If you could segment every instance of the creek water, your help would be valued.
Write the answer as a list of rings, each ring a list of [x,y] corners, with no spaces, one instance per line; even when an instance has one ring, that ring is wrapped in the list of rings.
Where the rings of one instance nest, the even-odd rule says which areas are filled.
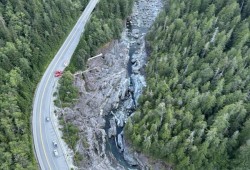
[[[127,67],[128,78],[130,79],[130,86],[125,99],[120,101],[118,108],[112,110],[110,115],[106,116],[106,122],[105,129],[107,134],[110,127],[110,119],[114,118],[116,114],[123,112],[127,116],[124,121],[125,123],[127,118],[134,112],[137,106],[137,101],[139,97],[142,93],[142,91],[145,86],[144,76],[141,70],[142,70],[146,63],[146,56],[147,58],[145,43],[145,35],[148,31],[150,27],[153,23],[155,19],[163,5],[161,0],[137,0],[134,4],[133,11],[131,17],[127,21],[125,31],[126,29],[126,36],[124,37],[129,44],[129,61]],[[139,166],[133,166],[128,163],[124,158],[123,152],[117,144],[118,138],[118,134],[121,134],[123,131],[123,127],[121,127],[116,124],[117,136],[113,137],[107,139],[106,148],[106,152],[110,152],[119,164],[123,166],[126,169],[140,169]],[[126,104],[127,100],[131,100],[132,97],[133,103],[133,107],[129,108],[130,109],[126,108]],[[134,68],[138,66],[136,65],[140,65],[138,71]]]

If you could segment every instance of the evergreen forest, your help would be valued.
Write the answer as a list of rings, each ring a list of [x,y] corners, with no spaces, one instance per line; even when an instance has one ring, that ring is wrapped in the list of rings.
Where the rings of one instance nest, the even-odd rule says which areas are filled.
[[[76,50],[74,54],[71,62],[68,69],[73,73],[77,71],[86,69],[86,63],[87,59],[96,55],[98,50],[114,39],[119,39],[122,31],[124,23],[127,17],[132,11],[134,0],[101,0],[98,4],[93,12],[91,17],[85,28],[85,30]]]
[[[167,0],[165,6],[147,36],[150,55],[146,69],[147,86],[143,95],[139,100],[140,105],[133,117],[126,123],[126,136],[136,149],[153,157],[161,159],[167,164],[175,169],[200,170],[230,169],[243,170],[250,169],[250,30],[250,0]]]
[[[0,169],[8,170],[9,169],[16,169],[20,170],[25,169],[37,169],[38,165],[35,159],[32,143],[31,128],[32,102],[37,84],[46,68],[73,27],[81,13],[90,0],[51,0],[47,1],[43,0],[0,0]],[[125,18],[132,11],[133,0],[101,0],[96,7],[81,39],[81,40],[69,66],[69,70],[73,72],[84,68],[86,60],[97,53],[97,49],[104,45],[113,39],[119,38]],[[64,106],[72,104],[70,100],[77,97],[76,89],[73,88],[69,81],[73,79],[70,72],[66,72],[64,78],[60,81],[61,85],[59,90]],[[72,95],[68,96],[64,93],[68,87],[73,91]],[[74,149],[74,142],[68,142],[71,138],[75,142],[74,136],[65,141]],[[76,130],[72,127],[72,133]]]
[[[63,108],[65,107],[69,107],[75,104],[79,95],[77,94],[78,90],[73,84],[74,77],[72,73],[82,70],[86,69],[86,64],[88,59],[98,54],[98,50],[104,47],[114,39],[119,39],[125,22],[127,17],[132,11],[134,0],[100,0],[95,9],[92,13],[89,21],[86,25],[85,30],[75,51],[72,57],[70,64],[66,69],[67,70],[63,75],[59,82],[58,92],[54,95],[57,95],[57,99],[54,101],[56,105]],[[75,153],[74,158],[74,162],[76,166],[80,164],[81,161],[85,159],[83,155],[76,151],[76,144],[79,139],[78,128],[73,124],[69,121],[64,121],[63,116],[58,119],[60,119],[60,123],[63,127],[62,131],[64,140],[68,145]]]
[[[51,0],[47,1],[41,0],[0,0],[0,169],[7,170],[13,169],[24,170],[37,169],[37,164],[34,157],[32,144],[31,131],[31,117],[32,101],[36,86],[46,68],[80,15],[89,0],[75,0],[71,1],[65,0]]]

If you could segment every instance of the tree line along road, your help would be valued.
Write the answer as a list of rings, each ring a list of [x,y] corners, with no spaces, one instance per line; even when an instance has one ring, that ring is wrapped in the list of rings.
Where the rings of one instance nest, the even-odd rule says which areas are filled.
[[[90,1],[80,17],[74,27],[57,53],[49,65],[44,74],[40,82],[37,87],[36,92],[34,97],[33,106],[32,129],[34,145],[36,155],[39,165],[42,170],[55,170],[57,169],[62,170],[71,168],[66,159],[59,141],[60,140],[57,135],[52,123],[49,119],[51,113],[50,108],[53,95],[53,86],[57,83],[58,79],[57,77],[54,77],[54,72],[57,70],[64,70],[65,67],[64,62],[70,60],[80,40],[81,35],[88,20],[92,12],[99,0],[90,0]],[[59,146],[53,146],[53,141],[57,142]],[[54,152],[56,149],[57,153]]]

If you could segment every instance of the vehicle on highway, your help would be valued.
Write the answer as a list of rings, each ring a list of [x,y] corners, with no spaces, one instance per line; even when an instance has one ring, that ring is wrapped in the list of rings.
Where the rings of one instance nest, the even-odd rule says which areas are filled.
[[[64,63],[64,66],[67,67],[69,63],[68,63],[67,59]]]
[[[59,136],[56,127],[50,122],[54,119],[51,114],[50,110],[53,103],[53,93],[58,84],[58,79],[64,74],[65,64],[69,66],[69,63],[73,54],[80,40],[81,35],[85,28],[85,25],[88,21],[94,8],[99,1],[100,0],[90,0],[76,24],[52,60],[38,84],[34,98],[33,105],[32,127],[33,139],[35,150],[36,156],[41,170],[67,170],[71,169],[71,162],[66,156],[67,151],[62,149],[60,146],[62,140]],[[58,146],[56,147],[53,146],[53,141],[56,141]],[[47,116],[52,120],[46,121]],[[64,63],[66,60],[68,63]],[[1,151],[0,156],[1,158]]]
[[[50,121],[50,118],[48,117],[46,117],[46,121]]]
[[[54,147],[57,148],[58,145],[57,144],[54,140],[53,142],[52,142]]]
[[[55,72],[54,76],[57,77],[61,77],[63,73],[63,71],[57,71],[59,70],[55,71]]]
[[[53,151],[54,155],[54,156],[58,157],[58,155],[59,155],[57,150],[56,149]]]

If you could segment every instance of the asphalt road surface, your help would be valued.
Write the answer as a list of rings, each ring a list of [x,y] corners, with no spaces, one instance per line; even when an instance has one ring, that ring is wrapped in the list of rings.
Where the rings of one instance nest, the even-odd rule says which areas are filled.
[[[72,56],[74,51],[78,44],[85,25],[89,18],[91,13],[98,2],[98,0],[91,0],[87,6],[74,27],[63,44],[46,70],[37,88],[35,93],[33,106],[32,129],[33,137],[36,155],[41,169],[44,170],[66,170],[71,168],[68,164],[57,136],[54,128],[51,121],[47,121],[46,118],[49,118],[53,111],[50,104],[52,100],[53,96],[53,86],[58,82],[58,78],[54,77],[54,72],[57,70],[64,70],[65,66],[64,63],[69,61]],[[58,152],[58,156],[55,156],[53,152],[56,148]],[[57,147],[53,146],[53,141],[56,141],[58,145]]]

